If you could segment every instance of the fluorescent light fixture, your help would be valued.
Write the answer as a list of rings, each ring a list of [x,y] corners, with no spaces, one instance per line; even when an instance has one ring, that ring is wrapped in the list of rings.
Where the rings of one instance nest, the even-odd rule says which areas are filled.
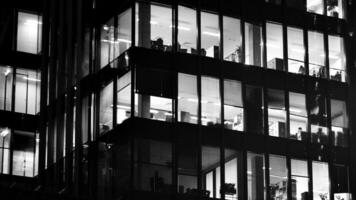
[[[219,37],[220,39],[220,34],[218,33],[216,33],[205,31],[201,34],[212,36],[215,37]]]
[[[119,42],[130,43],[131,45],[131,40],[124,39],[118,38],[117,41]]]
[[[158,110],[150,109],[150,112],[154,114],[157,114],[159,111]]]
[[[193,102],[197,103],[198,101],[198,99],[190,98],[188,98],[187,101],[192,102]]]
[[[163,113],[167,116],[173,116],[173,114],[168,112]]]
[[[150,24],[153,25],[157,25],[159,23],[156,21],[152,21],[151,19]]]
[[[40,80],[35,78],[27,77],[23,77],[23,79],[31,81],[40,82]]]
[[[296,108],[294,108],[290,107],[290,112],[301,113],[302,111],[300,109]]]
[[[109,27],[105,25],[104,27],[103,25],[103,29],[106,31],[110,30],[109,29]]]
[[[190,31],[191,29],[187,27],[182,26],[178,26],[178,28],[179,30]],[[170,25],[169,27],[171,28],[175,26]]]
[[[121,105],[117,105],[117,109],[128,109],[129,111],[130,107],[129,106]]]
[[[103,42],[110,43],[112,44],[121,42],[128,43],[129,43],[130,45],[131,41],[126,39],[122,39],[118,38],[120,39],[115,40],[117,41],[104,39],[100,40]]]
[[[1,130],[0,135],[2,137],[6,137],[10,132],[11,131],[7,128],[5,128]]]
[[[43,23],[37,20],[29,19],[27,19],[24,24],[27,25],[39,25]]]

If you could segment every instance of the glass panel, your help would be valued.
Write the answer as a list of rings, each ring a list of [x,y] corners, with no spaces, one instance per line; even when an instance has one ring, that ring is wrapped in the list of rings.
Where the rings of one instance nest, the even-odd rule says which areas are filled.
[[[314,161],[312,162],[313,186],[313,199],[316,200],[325,200],[330,199],[330,195],[329,190],[330,186],[329,177],[329,173],[328,164],[326,163]]]
[[[13,75],[13,71],[11,67],[0,66],[0,110],[2,110],[11,111],[12,99],[12,93]]]
[[[5,127],[0,127],[0,173],[5,174],[9,174],[10,158],[10,152],[9,147],[10,149],[11,130],[9,128]]]
[[[351,194],[349,188],[349,169],[347,166],[339,165],[333,165],[333,170],[332,168],[333,174],[333,179],[334,191],[333,189],[334,195],[334,199],[337,200],[343,200],[341,199],[347,200],[351,200]]]
[[[223,55],[224,60],[235,62],[242,62],[242,42],[241,29],[241,25],[240,20],[235,18],[223,16],[223,29],[224,27],[223,34],[223,38],[224,48],[223,53],[224,51],[224,57]]]
[[[291,181],[292,199],[299,200],[309,199],[308,197],[309,185],[308,187],[309,182],[308,169],[307,162],[308,161],[291,159]]]
[[[138,3],[136,13],[137,39],[136,37],[137,42],[136,45],[139,46],[155,49],[163,51],[171,51],[172,47],[172,9],[167,6],[150,4],[146,3]]]
[[[262,33],[262,29],[260,25],[251,24],[249,23],[245,23],[245,64],[249,65],[262,66],[262,53],[263,48]]]
[[[258,134],[262,134],[264,128],[263,124],[264,118],[264,107],[263,92],[262,88],[247,85],[246,88],[246,104],[245,106],[246,110],[245,114],[246,114],[245,120],[246,118],[246,128],[248,132]]]
[[[40,86],[40,74],[35,71],[31,70],[16,69],[18,70],[16,70],[15,103],[15,112],[31,114],[33,115],[40,111],[39,110],[39,106],[40,98],[39,94]]]
[[[220,153],[219,148],[210,146],[203,146],[202,149],[202,159],[203,189],[204,187],[203,194],[202,192],[203,197],[217,198],[221,198],[220,190],[221,188],[221,184],[220,177],[221,179],[220,170]]]
[[[115,58],[122,54],[125,51],[131,46],[131,9],[128,9],[128,10],[124,12],[118,16],[118,20],[117,24],[118,34],[115,44],[116,49],[115,52]]]
[[[345,7],[346,9],[345,1],[343,0],[328,0],[326,1],[327,5],[327,15],[333,17],[341,18],[341,19],[345,18]]]
[[[290,126],[290,138],[300,140],[307,140],[307,121],[308,123],[306,105],[305,95],[299,93],[289,92],[289,98]]]
[[[286,128],[286,118],[285,103],[285,99],[284,92],[280,90],[269,89],[268,92],[268,114],[269,134],[270,136],[281,137],[287,137]]]
[[[201,95],[202,95],[201,100],[202,113],[201,115],[202,119],[201,120],[203,125],[207,125],[210,126],[221,123],[221,107],[220,90],[219,79],[214,78],[210,77],[202,76],[201,81],[201,86],[202,90]]]
[[[243,159],[241,153],[231,149],[225,149],[225,183],[223,187],[221,188],[224,190],[225,194],[225,199],[229,200],[229,199],[233,200],[234,199],[239,199],[242,197],[243,183],[243,174],[241,173],[244,173],[243,168]]]
[[[201,55],[209,57],[218,58],[219,58],[219,54],[220,46],[219,48],[220,42],[220,37],[219,20],[218,15],[205,12],[201,12]]]
[[[197,54],[197,33],[196,10],[182,6],[178,6],[178,52]]]
[[[324,41],[324,35],[321,33],[310,31],[308,31],[308,36],[309,56],[309,74],[310,76],[326,78],[325,58]]]
[[[41,51],[41,44],[42,20],[40,16],[39,15],[22,12],[19,12],[18,15],[17,36],[17,46],[16,50],[28,53],[37,54]]]
[[[135,142],[135,169],[134,181],[135,189],[154,192],[170,193],[172,189],[172,170],[171,166],[172,160],[172,145],[166,142],[140,139]]]
[[[101,34],[100,53],[101,51],[100,58],[100,64],[101,68],[106,66],[108,64],[114,59],[115,51],[115,36],[114,17],[107,22],[107,23],[103,25],[101,30]]]
[[[183,143],[178,143],[177,146],[177,150],[178,180],[178,193],[183,194],[193,194],[197,195],[197,169],[198,159],[197,157],[198,153],[196,145],[185,142]]]
[[[117,96],[117,124],[121,124],[123,121],[131,116],[131,70],[117,80],[117,91],[118,89]]]
[[[346,80],[346,61],[344,45],[344,41],[342,37],[336,36],[328,36],[329,52],[329,57],[330,75],[330,79],[345,82]]]
[[[248,199],[251,200],[264,200],[266,191],[265,188],[265,171],[264,156],[261,154],[257,154],[248,152],[247,155],[247,183]]]
[[[99,119],[99,124],[100,132],[101,134],[106,132],[112,129],[113,123],[113,84],[112,82],[100,90],[100,94]]]
[[[311,134],[311,141],[315,143],[319,143],[326,144],[328,143],[328,138],[327,117],[327,105],[326,96],[324,92],[322,91],[318,82],[316,82],[310,96],[310,112]]]
[[[282,26],[279,24],[270,23],[266,23],[266,30],[267,44],[266,42],[267,48],[267,66],[268,68],[277,70],[284,71],[283,50],[283,33]]]
[[[243,131],[244,129],[244,112],[242,98],[242,89],[241,82],[232,80],[224,80],[224,124],[225,128],[231,129],[234,130]]]
[[[136,116],[151,119],[163,121],[167,121],[171,122],[173,118],[172,108],[172,99],[147,95],[141,94],[135,94],[135,110],[137,110],[137,112]]]
[[[318,14],[323,14],[324,12],[324,5],[323,0],[307,0],[307,11],[310,12]]]
[[[294,73],[305,74],[306,72],[304,61],[305,57],[304,39],[303,34],[303,30],[301,29],[289,27],[287,28],[288,48],[288,71]]]
[[[270,163],[270,199],[273,200],[287,200],[288,182],[288,174],[287,167],[286,158],[283,156],[270,155],[269,161]]]
[[[30,132],[20,131],[15,131],[13,135],[13,166],[12,173],[13,175],[22,176],[33,177],[34,175],[34,160],[35,134]]]
[[[331,129],[333,136],[333,145],[337,146],[341,146],[345,147],[348,146],[348,117],[347,113],[346,104],[344,101],[331,99],[331,122],[332,126]]]
[[[196,76],[180,73],[178,73],[178,121],[197,124],[198,120],[198,103],[197,84],[197,80]]]

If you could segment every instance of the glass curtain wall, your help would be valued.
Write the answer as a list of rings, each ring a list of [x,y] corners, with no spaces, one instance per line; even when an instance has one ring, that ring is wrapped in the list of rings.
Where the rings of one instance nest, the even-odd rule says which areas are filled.
[[[181,73],[178,73],[178,121],[196,124],[198,123],[198,106],[199,100],[198,102],[197,83],[197,77],[194,75],[185,74]]]
[[[10,168],[10,147],[11,131],[9,128],[5,127],[0,127],[0,174],[9,174]]]
[[[196,18],[197,20],[197,13],[195,9],[190,8],[178,5],[178,10],[178,51],[184,53],[188,53],[197,54],[197,40],[198,36],[197,23]]]
[[[345,82],[346,80],[346,61],[344,45],[344,41],[342,37],[329,35],[328,37],[329,51],[329,61],[330,75],[330,79]]]
[[[211,77],[206,76],[202,76],[201,79],[201,99],[202,115],[201,113],[202,121],[202,125],[213,126],[221,123],[221,105],[220,90],[220,86],[219,79]]]
[[[33,54],[37,54],[41,52],[42,32],[42,17],[36,14],[29,13],[25,12],[18,12],[17,19],[18,20],[17,27],[17,43],[16,50],[19,51]]]
[[[317,77],[326,78],[325,57],[324,38],[324,34],[313,31],[308,31],[308,37],[309,57],[309,75],[312,76]]]
[[[315,161],[312,162],[313,186],[313,200],[323,200],[330,199],[330,196],[329,187],[330,189],[329,172],[328,163],[327,163]]]
[[[265,198],[266,191],[265,180],[265,167],[264,158],[263,154],[256,154],[248,151],[247,156],[247,192],[248,192],[247,196],[249,200],[264,200]]]
[[[309,101],[310,105],[310,117],[309,115],[311,126],[311,142],[316,143],[327,144],[328,142],[328,138],[327,117],[328,117],[327,112],[327,101],[325,93],[325,90],[321,87],[319,82],[315,82],[311,92]]]
[[[7,66],[0,66],[0,110],[2,110],[11,111],[12,101],[12,94],[13,76],[13,70],[11,67]]]
[[[294,73],[302,74],[306,74],[306,70],[304,61],[305,59],[305,54],[304,41],[303,30],[298,28],[289,27],[287,28],[288,52],[288,71]]]
[[[306,141],[307,139],[307,125],[308,121],[307,114],[306,103],[305,94],[296,93],[292,92],[289,92],[289,107],[290,133],[290,138],[299,140],[303,140]]]
[[[321,15],[324,14],[324,1],[322,0],[308,0],[306,1],[307,5],[307,12],[309,12],[319,14]]]
[[[249,132],[257,134],[262,134],[264,129],[264,99],[263,90],[261,87],[257,87],[248,85],[246,87],[246,102],[245,106],[246,112],[245,111],[246,118],[245,116],[246,122],[246,130]]]
[[[140,47],[150,48],[162,51],[172,51],[172,28],[173,30],[172,21],[172,10],[170,6],[160,4],[138,3],[136,5],[136,37],[136,46],[142,46]]]
[[[100,101],[99,110],[99,126],[100,134],[107,132],[112,129],[113,125],[113,82],[112,82],[107,85],[101,89],[99,103]]]
[[[117,37],[115,41],[115,58],[119,56],[125,51],[129,48],[131,47],[131,18],[132,12],[131,8],[118,15],[117,24]]]
[[[206,12],[201,12],[201,55],[218,59],[219,58],[220,44],[220,35],[219,22],[219,18],[217,14],[214,14]]]
[[[125,74],[119,78],[118,77],[117,86],[117,124],[120,124],[125,120],[131,116],[131,71]]]
[[[286,117],[285,100],[284,91],[280,90],[270,89],[268,91],[268,116],[269,134],[270,136],[279,137],[287,137],[286,124]]]
[[[344,0],[328,0],[326,1],[327,11],[327,15],[333,17],[344,19],[346,15],[345,11],[346,5],[346,1]]]
[[[267,50],[267,66],[268,68],[277,70],[284,71],[283,41],[283,32],[282,25],[275,23],[266,23],[266,36],[267,40],[266,44]]]
[[[235,18],[224,16],[223,17],[223,41],[224,45],[223,54],[224,52],[223,58],[224,60],[234,62],[242,62],[242,41],[241,28],[241,24],[240,20]]]
[[[225,159],[225,178],[225,182],[223,186],[220,188],[224,191],[225,195],[225,199],[238,199],[242,198],[243,178],[243,174],[241,173],[244,173],[243,168],[243,158],[241,153],[236,151],[235,150],[226,148],[224,153]]]
[[[270,191],[270,199],[273,200],[287,200],[288,198],[288,174],[286,158],[283,156],[274,155],[270,155],[269,157],[270,169],[270,187],[269,185]]]
[[[263,44],[262,33],[262,29],[261,25],[249,23],[245,23],[245,64],[249,65],[262,66],[263,66],[263,55],[262,57],[263,51]]]
[[[302,200],[309,199],[308,195],[309,189],[309,183],[308,166],[307,161],[303,160],[291,159],[291,183],[292,199],[298,200]]]
[[[221,178],[220,157],[220,153],[219,148],[211,146],[202,146],[202,161],[203,187],[204,189],[202,193],[203,197],[217,198],[221,198]]]
[[[352,198],[349,187],[349,169],[348,167],[344,165],[335,164],[332,166],[333,178],[332,176],[333,184],[334,200],[340,200],[342,199],[347,200],[351,200]]]
[[[108,64],[113,60],[114,60],[115,38],[115,33],[114,18],[112,18],[106,23],[102,26],[101,31],[100,50],[100,64],[101,68],[105,67]]]
[[[348,116],[345,101],[331,99],[331,129],[333,137],[333,145],[338,146],[347,147],[348,145],[348,122]]]
[[[224,124],[225,128],[233,130],[243,131],[244,129],[244,111],[242,97],[242,86],[241,82],[232,80],[224,80]]]

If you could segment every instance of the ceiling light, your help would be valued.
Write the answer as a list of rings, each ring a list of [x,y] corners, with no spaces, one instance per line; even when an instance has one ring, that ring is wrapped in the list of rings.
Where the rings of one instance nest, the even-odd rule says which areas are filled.
[[[23,77],[23,79],[31,81],[39,82],[40,80],[35,78],[25,77]]]
[[[290,112],[300,113],[303,112],[299,109],[290,107],[289,111],[290,109]]]
[[[203,34],[215,37],[220,37],[220,34],[218,33],[216,33],[204,31]]]
[[[9,69],[7,69],[4,74],[6,76],[11,73],[11,70]]]
[[[10,132],[11,131],[7,128],[5,128],[1,130],[0,135],[2,137],[6,137]]]
[[[131,43],[131,40],[124,39],[118,38],[117,40],[118,42]]]
[[[38,25],[43,23],[38,21],[39,20],[27,19],[24,24],[27,25]]]
[[[159,23],[156,21],[152,21],[151,19],[150,24],[153,25],[157,25]]]

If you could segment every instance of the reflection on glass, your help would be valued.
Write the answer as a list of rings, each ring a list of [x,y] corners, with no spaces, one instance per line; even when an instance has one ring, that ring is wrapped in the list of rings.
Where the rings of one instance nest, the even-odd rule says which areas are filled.
[[[204,179],[205,191],[203,191],[203,195],[204,197],[217,198],[221,198],[221,194],[220,191],[221,187],[221,183],[220,178],[221,178],[220,171],[220,153],[219,148],[210,146],[203,146],[202,149],[202,172],[204,175]]]
[[[262,29],[260,25],[257,25],[249,23],[245,23],[245,64],[249,65],[262,66],[262,52],[263,46],[262,33]]]
[[[344,0],[328,0],[326,1],[327,11],[327,15],[332,17],[341,18],[341,19],[345,18],[345,9],[343,8],[346,8]]]
[[[270,155],[269,159],[270,167],[270,199],[273,200],[287,200],[288,182],[288,175],[286,158],[284,156]]]
[[[197,163],[198,158],[197,157],[198,153],[196,145],[188,142],[184,141],[184,143],[178,143],[177,146],[177,163],[178,167],[177,171],[178,175],[178,193],[183,194],[197,194]]]
[[[131,72],[132,71],[128,72],[123,76],[118,79],[117,84],[117,124],[119,124],[123,122],[123,121],[131,116]]]
[[[197,118],[198,116],[198,103],[197,84],[197,80],[196,76],[180,73],[178,73],[178,121],[197,124],[198,120]]]
[[[20,176],[33,177],[34,175],[34,169],[35,147],[35,134],[30,132],[21,131],[15,130],[13,136],[13,159],[12,164],[13,162],[12,173],[14,175]]]
[[[11,131],[9,128],[5,127],[0,127],[0,174],[9,174],[10,166],[10,147]]]
[[[321,33],[316,32],[312,31],[308,31],[308,37],[309,57],[309,74],[310,76],[326,78],[325,60],[324,41],[324,35]]]
[[[318,82],[316,82],[311,93],[310,94],[310,112],[311,134],[311,141],[314,143],[318,143],[327,144],[328,138],[327,117],[327,102],[325,93],[322,88]]]
[[[348,144],[348,117],[347,113],[346,104],[344,101],[331,99],[331,123],[332,125],[331,129],[333,136],[333,145],[338,146],[346,147]]]
[[[314,161],[312,162],[313,186],[313,200],[325,200],[330,199],[330,195],[329,191],[330,185],[329,178],[329,174],[328,163]]]
[[[117,37],[115,41],[115,58],[119,56],[131,46],[131,9],[129,9],[119,15],[117,21]]]
[[[246,122],[246,130],[251,133],[260,134],[264,133],[263,129],[264,129],[263,123],[264,119],[264,107],[263,92],[262,88],[247,85],[246,88],[246,102],[245,106],[246,112],[245,111],[246,117],[245,116]]]
[[[182,6],[178,6],[178,52],[197,54],[197,29],[196,14],[196,10]]]
[[[330,36],[329,34],[328,38],[329,50],[329,55],[330,75],[330,79],[345,82],[346,80],[346,61],[344,45],[344,41],[342,37],[336,36]]]
[[[261,154],[257,154],[249,152],[247,154],[247,183],[248,199],[251,200],[264,200],[266,191],[265,188],[265,171],[264,156]]]
[[[40,53],[41,49],[42,33],[42,17],[38,15],[23,12],[19,12],[17,18],[18,16],[17,33],[17,46],[16,50],[19,51],[29,53],[36,54]]]
[[[38,113],[40,109],[40,83],[41,79],[40,77],[40,73],[37,72],[32,70],[18,69],[16,69],[15,90],[15,112],[24,113],[34,115]]]
[[[219,53],[220,49],[219,44],[220,46],[220,37],[219,20],[218,15],[205,12],[201,12],[201,55],[209,57],[218,58],[219,58]]]
[[[268,92],[268,114],[269,134],[270,136],[279,137],[286,137],[286,120],[285,101],[284,92],[280,90],[269,89]]]
[[[112,129],[113,123],[113,84],[112,82],[100,90],[100,98],[99,103],[100,101],[99,112],[99,123],[100,133],[104,133]]]
[[[135,143],[134,152],[134,185],[135,189],[139,190],[155,192],[167,193],[171,193],[172,181],[172,145],[169,143],[160,141],[141,139],[136,139],[134,145]]]
[[[150,119],[152,119],[162,121],[166,121],[171,122],[173,118],[172,107],[173,100],[169,98],[159,97],[142,94],[135,94],[135,115],[139,117]]]
[[[101,29],[100,52],[101,52],[100,57],[100,64],[101,68],[104,67],[114,59],[115,43],[115,35],[114,18],[113,18],[103,25]]]
[[[289,105],[290,121],[290,138],[300,140],[306,140],[307,138],[307,115],[306,104],[305,95],[299,93],[289,92],[289,101],[290,107]]]
[[[172,10],[169,6],[157,5],[146,3],[136,3],[136,28],[137,32],[136,36],[136,45],[142,47],[155,49],[163,51],[172,51]]]
[[[309,185],[308,187],[309,181],[308,170],[307,161],[301,160],[291,159],[291,181],[292,199],[298,200],[302,200],[309,199],[308,197]]]
[[[242,89],[241,82],[232,80],[224,80],[224,127],[233,130],[243,131],[244,129],[244,118],[242,96]]]
[[[267,66],[268,68],[277,70],[284,71],[283,52],[283,32],[282,27],[280,24],[270,23],[266,23],[266,34],[267,40],[266,44],[267,50]]]
[[[223,28],[224,26],[223,35],[224,33],[223,38],[224,48],[223,53],[224,51],[224,57],[223,55],[224,60],[235,62],[242,62],[242,42],[241,29],[241,25],[240,20],[235,18],[223,16]]]
[[[289,27],[287,28],[288,48],[288,71],[293,73],[304,74],[306,73],[306,70],[304,62],[305,54],[304,43],[303,30],[301,29]]]
[[[323,14],[324,12],[324,5],[323,0],[307,0],[307,12],[309,12],[319,14]]]
[[[202,112],[201,117],[202,125],[206,125],[210,126],[221,123],[221,107],[220,90],[219,79],[214,78],[210,77],[202,76],[201,81],[202,94],[201,101]]]
[[[336,200],[340,200],[342,199],[347,200],[351,200],[352,195],[351,195],[349,187],[349,168],[347,167],[348,166],[335,164],[331,167],[333,167],[332,172],[333,170],[333,185],[334,199]]]
[[[13,75],[13,70],[11,67],[7,66],[0,66],[0,110],[2,110],[11,111],[12,99],[12,93]]]
[[[225,194],[225,199],[238,199],[242,198],[242,189],[243,185],[242,176],[243,176],[242,163],[243,159],[241,154],[238,152],[234,150],[230,149],[225,149],[225,184],[221,187]]]

